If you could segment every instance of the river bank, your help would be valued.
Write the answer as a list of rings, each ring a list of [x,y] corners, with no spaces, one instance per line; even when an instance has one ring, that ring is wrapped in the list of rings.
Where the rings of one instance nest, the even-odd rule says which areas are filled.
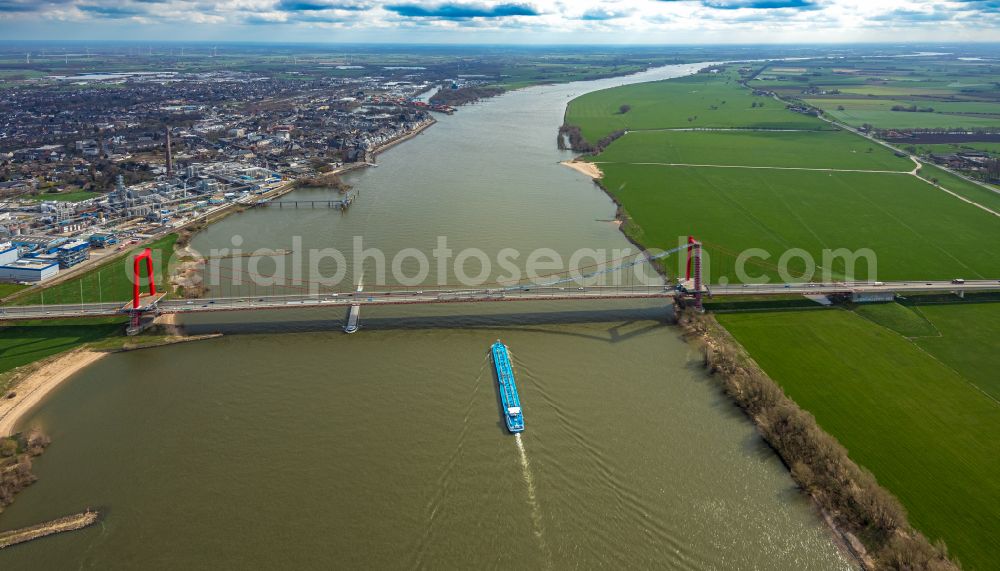
[[[948,559],[948,551],[939,543],[933,544],[908,522],[905,510],[895,497],[878,483],[874,476],[851,460],[846,449],[832,436],[823,430],[812,416],[786,395],[777,382],[770,378],[737,341],[711,315],[680,306],[676,311],[678,323],[687,337],[702,352],[704,365],[728,397],[743,410],[765,440],[788,468],[793,479],[812,499],[827,524],[840,540],[839,544],[867,570],[887,568],[954,570],[960,569]]]
[[[13,435],[20,420],[40,404],[49,394],[74,375],[112,353],[123,352],[216,338],[222,334],[185,335],[172,313],[160,317],[158,324],[165,331],[166,335],[142,335],[122,340],[116,339],[109,342],[97,343],[71,350],[22,367],[12,372],[12,378],[6,394],[0,400],[0,437]]]
[[[72,375],[103,358],[108,353],[84,348],[79,348],[26,366],[15,372],[8,392],[0,402],[0,436],[12,436],[15,432],[15,427],[22,417],[39,404],[44,398]]]
[[[598,180],[603,177],[603,173],[597,165],[586,161],[582,161],[574,158],[573,160],[563,161],[560,164],[568,167],[574,170],[592,178]]]

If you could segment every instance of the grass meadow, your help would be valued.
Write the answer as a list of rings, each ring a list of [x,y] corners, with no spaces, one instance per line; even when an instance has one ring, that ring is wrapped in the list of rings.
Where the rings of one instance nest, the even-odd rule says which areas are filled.
[[[860,137],[835,130],[813,118],[790,112],[773,99],[754,96],[727,76],[700,76],[591,93],[571,102],[565,118],[593,141],[617,129],[631,130],[594,158],[604,173],[601,182],[628,216],[623,229],[646,247],[670,248],[691,233],[704,242],[711,282],[723,276],[734,282],[736,254],[750,248],[764,248],[773,257],[747,267],[751,275],[781,279],[775,269],[778,256],[792,248],[804,249],[836,278],[895,280],[1000,279],[1000,226],[996,217],[906,173],[914,168],[911,162]],[[931,304],[924,301],[829,309],[797,309],[803,298],[743,303],[739,311],[718,314],[718,320],[785,391],[907,507],[911,523],[932,539],[944,538],[954,556],[970,569],[991,569],[1000,550],[1000,443],[1000,345],[1000,303]],[[828,84],[842,91],[900,97],[955,94],[959,78],[934,80],[935,70],[918,68],[874,85],[866,78],[887,76],[879,62],[839,62],[831,69],[821,61],[804,74],[786,65],[750,85],[798,96],[808,87]],[[924,166],[920,174],[963,197],[1000,211],[999,195],[932,166]],[[890,112],[892,102],[851,99],[856,111],[912,121],[945,121],[939,126],[957,126],[954,114]],[[877,275],[862,262],[849,277],[843,260],[822,261],[822,250],[871,248],[877,255]],[[891,173],[643,165],[634,163],[669,163],[903,171]],[[689,127],[828,129],[822,132],[661,131]],[[975,102],[957,102],[951,112],[979,112],[986,108]],[[875,115],[847,122],[881,125]],[[727,310],[726,300],[711,300],[706,306]],[[789,263],[794,277],[805,264]],[[978,116],[970,126],[990,125]],[[623,103],[633,107],[623,115],[618,110]]]
[[[139,247],[130,252],[128,257],[115,259],[101,264],[72,279],[28,293],[12,301],[15,305],[60,304],[119,301],[125,302],[132,297],[131,266],[127,261],[134,255],[142,251],[146,247]],[[166,286],[164,275],[167,262],[173,254],[173,246],[177,239],[177,234],[170,234],[148,245],[154,252],[154,262],[157,255],[162,262],[153,266],[157,285]]]
[[[1000,504],[1000,406],[953,369],[901,335],[849,311],[837,310],[722,314],[717,317],[774,380],[848,449],[853,460],[873,471],[881,484],[894,493],[908,510],[911,523],[933,539],[944,538],[951,552],[969,569],[991,569],[1000,550],[1000,527],[996,518]],[[969,334],[990,335],[980,319],[968,324]],[[955,308],[940,306],[941,313]]]
[[[924,163],[919,173],[923,178],[930,180],[936,180],[940,186],[972,201],[992,209],[996,212],[1000,212],[1000,192],[994,192],[980,185],[952,174],[934,165]]]
[[[912,309],[934,326],[936,334],[917,337],[914,342],[923,349],[955,370],[984,392],[1000,402],[1000,315],[1000,303],[972,303],[959,305],[946,304],[940,305],[918,305]]]
[[[833,129],[829,125],[816,118],[788,111],[784,104],[768,97],[755,96],[737,83],[736,77],[733,73],[701,74],[670,80],[625,86],[589,93],[570,102],[565,117],[565,123],[580,126],[583,134],[589,141],[595,142],[611,132],[627,129],[714,128],[810,129],[814,130]],[[619,110],[623,104],[631,107],[625,114]]]
[[[878,257],[877,275],[870,275],[864,263],[858,265],[855,277],[887,280],[973,278],[995,277],[1000,266],[1000,250],[981,246],[1000,243],[1000,228],[995,217],[906,174],[795,171],[618,164],[603,164],[603,183],[632,219],[627,227],[637,240],[649,247],[676,247],[678,236],[694,235],[705,242],[707,251],[713,255],[711,270],[713,281],[723,274],[733,281],[734,254],[749,248],[763,248],[772,254],[766,264],[774,264],[785,251],[795,247],[806,250],[821,264],[822,250],[871,248]],[[777,278],[771,269],[747,265],[749,270]],[[830,265],[835,278],[843,277],[844,263]]]
[[[857,127],[867,123],[882,129],[995,127],[1000,126],[1000,104],[989,102],[966,102],[912,101],[889,99],[835,99],[806,99],[809,104],[822,109],[831,116],[844,123]],[[919,108],[933,108],[934,112],[916,112],[892,111],[892,107],[897,105],[906,106],[915,105]]]
[[[626,163],[659,162],[668,163],[845,169],[911,171],[915,165],[907,158],[897,156],[886,148],[850,133],[841,131],[819,132],[709,131],[631,131],[612,144],[594,160],[598,162],[617,162]]]
[[[30,196],[27,198],[38,201],[79,202],[100,196],[100,193],[85,191],[77,191],[73,192],[51,193],[44,193]]]
[[[0,326],[0,375],[15,368],[74,348],[82,344],[122,334],[123,326],[127,321],[127,317],[105,317],[99,318],[57,320],[38,320],[14,322]],[[6,388],[3,376],[0,376],[0,391]]]

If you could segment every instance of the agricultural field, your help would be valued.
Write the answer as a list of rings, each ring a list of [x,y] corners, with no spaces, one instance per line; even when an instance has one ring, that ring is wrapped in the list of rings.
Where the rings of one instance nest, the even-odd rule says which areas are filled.
[[[889,149],[857,136],[843,131],[829,132],[806,131],[800,132],[730,131],[711,132],[703,131],[647,131],[635,130],[618,139],[593,160],[602,163],[668,163],[712,165],[739,165],[796,168],[883,170],[906,172],[912,171],[916,165],[908,158],[895,156]]]
[[[601,182],[627,215],[624,230],[647,247],[670,248],[690,233],[703,240],[709,282],[736,281],[735,256],[749,248],[763,248],[774,257],[744,266],[751,276],[785,279],[776,272],[777,256],[795,247],[805,250],[836,279],[908,279],[997,278],[1000,250],[982,245],[1000,243],[1000,226],[995,215],[963,201],[910,174],[914,162],[854,134],[839,131],[807,132],[644,131],[665,128],[704,104],[681,79],[644,86],[642,114],[629,119],[629,132],[592,159],[604,173]],[[933,305],[924,302],[860,306],[854,309],[797,309],[803,299],[743,301],[738,312],[718,314],[718,320],[802,408],[815,415],[820,425],[845,445],[853,459],[870,470],[908,509],[912,524],[933,539],[945,539],[953,555],[969,568],[989,568],[1000,545],[995,515],[1000,509],[1000,481],[994,477],[1000,467],[1000,385],[990,375],[997,370],[1000,303]],[[621,127],[636,108],[609,119],[631,92],[621,88],[571,102],[566,119],[596,137]],[[925,164],[919,174],[962,197],[1000,212],[1000,194]],[[870,248],[877,256],[877,275],[862,260],[849,272],[845,260],[822,261],[821,250]],[[792,90],[785,81],[773,81],[800,95],[817,74],[786,64],[780,72],[810,78]],[[729,126],[747,126],[759,108],[753,107],[743,116],[728,117]],[[778,124],[787,117],[810,119],[781,108],[767,118]],[[716,90],[740,89],[735,85],[698,77]],[[829,168],[900,172],[819,172],[805,168]],[[948,90],[946,83],[928,81],[921,90]],[[705,304],[712,310],[733,309],[722,299]],[[826,74],[847,87],[858,78]],[[898,90],[906,80],[897,77],[881,87]],[[792,279],[807,268],[794,262],[788,265]],[[638,163],[676,163],[719,166],[676,166]],[[758,168],[717,168],[726,165]]]
[[[1000,229],[995,216],[963,202],[907,174],[800,171],[618,164],[601,164],[605,174],[602,183],[620,203],[631,219],[627,228],[644,246],[664,248],[676,246],[678,237],[693,234],[706,243],[706,252],[718,254],[712,265],[712,281],[723,275],[733,281],[734,254],[750,248],[763,248],[771,254],[768,265],[777,264],[777,257],[791,248],[803,248],[822,266],[822,249],[871,249],[877,257],[877,275],[871,275],[864,262],[856,265],[854,278],[890,280],[994,277],[1000,267],[1000,250],[980,246],[1000,242]],[[841,259],[828,266],[835,280],[845,278],[846,266]],[[772,278],[776,276],[773,269],[748,267]],[[804,266],[793,262],[789,267],[801,272]]]
[[[1000,552],[1000,536],[996,516],[1000,509],[1000,434],[1000,405],[983,393],[947,361],[938,360],[898,333],[850,311],[834,310],[720,314],[718,319],[792,399],[814,415],[820,426],[845,445],[853,459],[873,472],[881,484],[895,494],[908,510],[910,522],[932,539],[945,539],[950,551],[967,569],[989,569],[995,565],[995,554]],[[932,309],[931,321],[953,333],[961,317],[976,314],[965,337],[978,335],[996,340],[995,326],[989,330],[991,314],[995,324],[998,304],[993,304],[989,314],[980,315],[983,305],[970,305],[957,308],[968,312],[948,315],[956,307],[942,306]],[[961,336],[949,340],[956,360],[973,356],[976,367],[991,365],[973,348],[964,351]]]
[[[919,172],[920,176],[931,181],[935,181],[942,187],[969,200],[987,207],[996,212],[1000,212],[1000,187],[993,185],[986,185],[997,190],[995,191],[950,173],[936,166],[924,163]]]
[[[988,127],[1000,127],[1000,103],[983,102],[905,101],[890,99],[859,98],[854,99],[819,99],[811,98],[804,101],[823,110],[837,120],[855,127],[869,124],[881,129],[921,129],[954,128],[966,129]],[[926,111],[905,111],[893,110],[893,107],[916,108]]]
[[[124,258],[117,258],[89,270],[81,275],[60,283],[30,292],[12,301],[14,305],[62,304],[118,301],[125,301],[132,297],[132,286],[130,272]],[[164,284],[164,275],[167,262],[173,254],[173,246],[177,239],[177,234],[170,234],[148,245],[153,250],[154,260],[159,262],[153,266],[157,284]],[[130,255],[140,252],[144,248],[135,248]]]
[[[835,119],[854,126],[869,124],[878,129],[979,129],[1000,127],[1000,64],[986,60],[961,60],[951,55],[939,55],[908,58],[879,58],[802,61],[793,66],[778,63],[765,66],[749,84],[754,88],[772,91],[786,98],[800,99],[823,110]]]
[[[579,126],[586,140],[594,142],[615,131],[637,129],[720,128],[793,129],[825,130],[833,128],[815,117],[789,112],[783,104],[768,97],[756,96],[738,84],[739,76],[733,69],[718,73],[701,73],[691,76],[663,81],[637,84],[589,93],[573,100],[567,108],[564,123]],[[630,106],[626,112],[622,112],[622,105]]]
[[[969,142],[953,143],[923,144],[918,144],[914,145],[914,153],[918,153],[922,155],[928,155],[933,154],[942,155],[953,154],[963,152],[983,152],[995,157],[1000,157],[1000,141],[988,142],[967,141]]]
[[[759,262],[754,274],[776,278],[777,257],[793,247],[809,252],[832,279],[878,279],[885,280],[973,278],[992,276],[1000,265],[1000,253],[978,245],[1000,242],[1000,227],[990,213],[962,201],[910,174],[914,162],[851,132],[835,131],[667,131],[670,121],[693,114],[705,101],[691,93],[712,93],[730,127],[754,124],[762,109],[748,105],[722,110],[721,100],[731,103],[757,100],[727,72],[624,87],[589,94],[570,102],[566,119],[597,138],[622,125],[612,123],[631,116],[632,129],[591,159],[605,172],[601,184],[616,198],[629,218],[624,230],[646,246],[664,248],[675,246],[679,236],[696,235],[706,243],[706,251],[715,255],[712,279],[735,280],[735,255],[749,248],[764,248],[775,258]],[[923,175],[962,196],[1000,212],[1000,195],[931,166],[924,166]],[[869,269],[863,260],[850,269],[842,258],[823,265],[822,251],[841,248],[853,251],[870,248],[877,257],[877,273]],[[770,122],[805,121],[812,125],[819,120],[781,108],[766,114]],[[799,277],[807,266],[794,259],[789,265],[793,277]],[[638,102],[624,116],[615,111],[624,100]],[[793,169],[828,169],[900,172],[827,172]],[[759,168],[724,168],[682,165],[709,165]]]
[[[956,371],[984,392],[1000,402],[1000,359],[998,344],[1000,340],[1000,303],[963,304],[961,305],[916,305],[911,309],[934,326],[935,331],[929,335],[921,335],[913,340],[917,345]]]

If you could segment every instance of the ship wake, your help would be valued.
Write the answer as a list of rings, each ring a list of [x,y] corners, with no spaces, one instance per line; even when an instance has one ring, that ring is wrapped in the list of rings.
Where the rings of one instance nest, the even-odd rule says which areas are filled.
[[[533,474],[530,465],[523,442],[521,433],[516,433],[514,437],[522,470],[522,476],[526,486],[528,494],[528,501],[531,512],[533,531],[540,549],[545,557],[547,569],[552,567],[551,554],[545,540],[540,505],[537,499]]]

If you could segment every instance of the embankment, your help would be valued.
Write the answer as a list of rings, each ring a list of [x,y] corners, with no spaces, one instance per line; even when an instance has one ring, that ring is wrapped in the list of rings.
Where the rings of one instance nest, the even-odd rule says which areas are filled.
[[[944,543],[932,544],[908,523],[904,508],[892,494],[880,486],[873,475],[853,462],[844,447],[833,437],[822,430],[811,415],[786,396],[780,386],[768,376],[714,318],[691,308],[676,307],[677,321],[688,339],[699,346],[704,358],[704,366],[724,391],[749,417],[765,440],[775,451],[789,469],[795,482],[812,497],[827,522],[865,569],[950,570],[959,569],[949,560]]]

